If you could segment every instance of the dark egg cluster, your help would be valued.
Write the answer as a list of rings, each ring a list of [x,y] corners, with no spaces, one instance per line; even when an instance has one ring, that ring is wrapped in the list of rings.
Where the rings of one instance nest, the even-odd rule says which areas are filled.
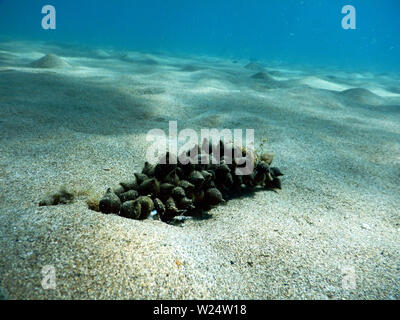
[[[146,161],[141,173],[136,172],[130,181],[121,182],[116,188],[109,188],[99,203],[99,210],[104,213],[111,213],[118,214],[123,217],[134,219],[146,219],[151,215],[155,215],[164,222],[168,222],[178,216],[194,216],[219,204],[230,198],[241,194],[258,186],[268,189],[281,189],[281,182],[279,177],[283,175],[278,168],[270,166],[273,159],[273,154],[263,154],[258,156],[232,144],[225,144],[221,141],[215,145],[205,141],[201,147],[197,145],[177,158],[168,151],[155,166]],[[250,162],[251,170],[247,169]]]

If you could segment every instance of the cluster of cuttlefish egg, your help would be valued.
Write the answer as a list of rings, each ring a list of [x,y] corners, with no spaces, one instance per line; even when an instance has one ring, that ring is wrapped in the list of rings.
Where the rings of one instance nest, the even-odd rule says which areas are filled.
[[[185,165],[178,161],[170,161],[174,156],[167,152],[158,164],[154,166],[146,162],[141,173],[134,173],[134,178],[130,181],[121,182],[117,187],[108,189],[106,193],[99,201],[99,208],[101,212],[118,214],[123,217],[140,220],[148,218],[154,209],[161,220],[167,222],[179,215],[190,215],[201,210],[207,210],[223,202],[233,194],[239,194],[247,189],[262,186],[268,189],[281,188],[281,182],[279,176],[283,175],[277,167],[269,167],[273,159],[273,154],[264,154],[256,159],[252,158],[254,165],[254,170],[246,175],[236,174],[239,161],[234,158],[230,161],[226,161],[226,157],[222,157],[220,161],[215,161],[213,153],[218,147],[221,155],[225,147],[221,141],[218,146],[210,145],[208,154],[201,153],[201,149],[197,146],[193,147],[198,150],[195,155],[197,161],[189,161]],[[245,149],[244,149],[240,151],[242,157],[247,157]],[[192,159],[191,149],[185,154]],[[210,161],[202,161],[204,156],[209,157]],[[235,150],[231,150],[234,155]]]

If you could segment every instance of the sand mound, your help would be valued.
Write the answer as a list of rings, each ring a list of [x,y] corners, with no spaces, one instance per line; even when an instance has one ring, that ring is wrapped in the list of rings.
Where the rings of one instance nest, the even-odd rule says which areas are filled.
[[[256,71],[260,71],[264,70],[264,68],[261,64],[253,62],[251,62],[247,64],[244,68],[249,70]]]
[[[293,81],[287,80],[277,80],[271,76],[269,72],[261,71],[250,76],[250,78],[255,80],[252,85],[250,85],[254,90],[262,92],[266,90],[272,89],[285,88],[289,88],[297,85],[297,83]]]
[[[345,97],[353,101],[361,104],[372,105],[379,105],[383,103],[383,99],[377,95],[366,89],[362,88],[352,88],[354,89],[349,89],[341,92],[340,94]]]
[[[262,72],[257,72],[257,73],[251,76],[251,78],[259,80],[262,80],[275,81],[271,76],[270,74],[264,71],[260,71]]]
[[[49,54],[31,63],[31,67],[38,68],[58,68],[69,67],[70,65],[65,61],[61,58],[56,55],[52,54]]]

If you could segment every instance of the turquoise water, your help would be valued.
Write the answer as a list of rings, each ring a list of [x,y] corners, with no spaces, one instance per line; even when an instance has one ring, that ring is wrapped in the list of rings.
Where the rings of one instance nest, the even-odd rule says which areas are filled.
[[[232,58],[261,59],[292,63],[377,71],[400,71],[400,1],[396,0],[326,0],[322,1],[310,0],[266,0],[262,1],[242,0],[217,1],[205,0],[154,0],[148,1],[122,0],[110,1],[88,0],[73,1],[57,0],[0,0],[0,39],[31,40],[42,40],[102,46],[113,46],[123,49],[186,54],[205,54]],[[56,8],[57,30],[42,30],[41,25],[42,14],[41,7],[48,4],[52,5]],[[341,21],[344,16],[341,12],[342,7],[349,4],[356,8],[356,30],[344,30],[341,25]]]

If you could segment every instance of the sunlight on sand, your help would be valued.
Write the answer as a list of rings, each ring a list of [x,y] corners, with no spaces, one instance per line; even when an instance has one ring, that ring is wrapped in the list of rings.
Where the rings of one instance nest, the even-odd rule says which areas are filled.
[[[324,80],[320,78],[314,76],[310,76],[303,79],[298,82],[301,83],[317,89],[323,89],[335,91],[342,91],[351,88],[350,86],[339,84],[332,82]]]

